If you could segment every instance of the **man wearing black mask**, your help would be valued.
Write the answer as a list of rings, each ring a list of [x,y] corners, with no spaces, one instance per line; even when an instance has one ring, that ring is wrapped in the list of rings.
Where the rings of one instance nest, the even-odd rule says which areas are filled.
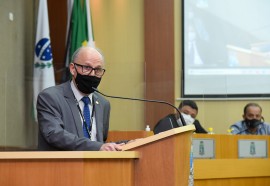
[[[110,104],[107,100],[93,91],[92,87],[97,88],[105,72],[104,65],[104,59],[101,53],[97,49],[90,47],[81,47],[73,54],[72,61],[69,67],[72,77],[71,81],[52,87],[45,89],[39,94],[37,102],[37,108],[39,128],[38,150],[51,150],[55,151],[60,150],[65,150],[96,151],[100,150],[105,151],[116,151],[120,150],[123,143],[119,144],[113,143],[105,143],[107,137],[109,126]]]
[[[244,108],[243,120],[236,123],[231,126],[232,134],[241,134],[248,135],[246,134],[257,135],[270,135],[270,125],[264,122],[264,119],[262,115],[262,108],[256,103],[248,103]]]

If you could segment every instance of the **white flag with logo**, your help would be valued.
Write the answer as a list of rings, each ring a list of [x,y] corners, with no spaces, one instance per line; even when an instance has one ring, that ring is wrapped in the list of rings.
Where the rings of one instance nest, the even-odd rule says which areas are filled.
[[[48,87],[53,86],[55,85],[54,70],[52,62],[53,62],[52,54],[50,37],[49,32],[49,23],[48,19],[47,0],[40,0],[39,3],[38,15],[37,26],[36,38],[35,47],[34,62],[33,83],[34,81],[33,88],[33,92],[34,114],[35,118],[37,121],[36,108],[37,97],[39,93],[39,92]]]

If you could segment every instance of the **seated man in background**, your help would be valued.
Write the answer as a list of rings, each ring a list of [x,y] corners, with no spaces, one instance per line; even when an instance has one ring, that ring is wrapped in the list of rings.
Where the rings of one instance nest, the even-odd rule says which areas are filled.
[[[181,102],[178,108],[182,115],[187,125],[192,124],[194,124],[196,129],[195,132],[198,133],[207,133],[207,132],[201,125],[199,121],[195,119],[198,113],[198,107],[196,103],[194,101],[190,100],[185,100]],[[179,116],[178,115],[180,114],[169,114],[164,118],[159,121],[154,128],[154,134],[168,130],[174,128],[181,126],[182,126],[182,124]]]
[[[269,135],[270,133],[270,125],[264,122],[264,119],[262,115],[262,108],[256,103],[248,103],[244,108],[243,120],[236,123],[231,126],[232,134],[243,134],[248,135],[246,134],[257,135]]]

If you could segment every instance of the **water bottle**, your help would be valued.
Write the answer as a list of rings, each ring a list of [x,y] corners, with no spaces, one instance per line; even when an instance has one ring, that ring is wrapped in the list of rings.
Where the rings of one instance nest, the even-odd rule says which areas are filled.
[[[146,125],[145,131],[151,131],[150,126],[148,125]]]
[[[212,127],[208,128],[209,131],[208,134],[214,134],[213,129]]]
[[[232,133],[233,129],[228,129],[227,132],[228,135],[232,135]]]

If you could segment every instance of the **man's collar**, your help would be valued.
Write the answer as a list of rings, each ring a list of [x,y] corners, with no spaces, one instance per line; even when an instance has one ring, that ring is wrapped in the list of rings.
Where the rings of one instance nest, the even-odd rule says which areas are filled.
[[[79,91],[74,83],[73,79],[72,81],[71,79],[71,88],[77,101],[79,101],[84,97],[86,96],[87,95],[85,95]],[[88,96],[90,99],[91,102],[92,100],[93,94],[92,93],[88,95]]]

